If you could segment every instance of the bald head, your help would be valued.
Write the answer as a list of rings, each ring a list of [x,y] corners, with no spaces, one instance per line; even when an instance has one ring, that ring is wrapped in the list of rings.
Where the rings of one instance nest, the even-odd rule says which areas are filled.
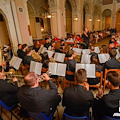
[[[30,72],[29,74],[28,72],[28,76],[27,74],[24,80],[26,86],[30,87],[30,88],[35,86],[37,83],[38,76],[33,72]]]

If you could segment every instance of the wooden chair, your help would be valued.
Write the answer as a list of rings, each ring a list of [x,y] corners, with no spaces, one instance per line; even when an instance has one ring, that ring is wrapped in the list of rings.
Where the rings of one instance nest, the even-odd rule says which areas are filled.
[[[103,72],[96,72],[96,78],[99,77],[100,79],[100,83],[96,85],[89,85],[89,87],[96,88],[102,88],[103,75]]]
[[[65,77],[63,77],[63,91],[66,87],[76,85],[76,81],[70,81],[65,79]],[[66,71],[66,75],[75,75],[75,73],[70,71]]]
[[[103,90],[103,94],[105,91],[106,81],[107,77],[107,73],[110,71],[115,71],[119,73],[120,73],[120,70],[118,69],[108,69],[110,70],[105,69],[104,77]]]

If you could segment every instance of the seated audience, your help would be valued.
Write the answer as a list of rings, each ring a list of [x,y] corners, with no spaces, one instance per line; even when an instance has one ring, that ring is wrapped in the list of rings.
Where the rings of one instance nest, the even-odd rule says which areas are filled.
[[[29,47],[26,52],[27,54],[24,58],[23,60],[23,64],[26,65],[30,65],[31,60],[32,61],[36,61],[35,60],[32,56],[32,51]]]
[[[96,72],[101,72],[102,71],[102,67],[103,66],[99,65],[98,60],[96,55],[92,55],[91,58],[91,64],[95,64],[96,70]],[[88,78],[88,81],[89,85],[95,85],[99,83],[100,82],[100,78],[98,77],[96,78]]]
[[[109,59],[106,63],[105,61],[104,69],[120,69],[120,61],[119,63],[116,59],[117,52],[116,49],[111,49],[109,53],[110,57],[110,61]]]
[[[13,106],[13,105],[18,103],[17,98],[18,87],[17,82],[18,81],[17,78],[13,78],[13,82],[15,83],[11,84],[6,81],[6,75],[5,77],[4,73],[0,72],[0,100],[3,102],[9,107]]]
[[[67,64],[66,71],[76,72],[75,71],[76,62],[74,58],[75,58],[76,54],[75,55],[73,50],[69,50],[71,51],[68,51],[67,56],[68,56],[68,60],[65,61],[65,64]],[[65,78],[70,81],[74,81],[74,75],[68,75],[66,74]]]
[[[56,42],[60,40],[58,38],[55,34],[54,39],[55,43]]]
[[[50,116],[55,110],[61,99],[57,92],[57,89],[55,84],[51,81],[49,76],[46,74],[45,73],[42,75],[43,79],[44,80],[49,82],[50,90],[42,89],[39,85],[39,81],[38,76],[34,73],[29,73],[25,78],[24,80],[25,84],[25,85],[20,88],[18,94],[18,99],[23,109],[25,109],[27,111],[35,113],[44,113],[48,116]]]
[[[22,59],[24,59],[24,58],[26,55],[26,51],[28,47],[27,48],[27,44],[23,44],[22,46],[22,50],[19,52],[18,57]]]
[[[62,104],[65,108],[65,111],[64,112],[69,115],[71,116],[80,117],[85,116],[89,116],[89,109],[92,103],[94,98],[92,93],[93,92],[89,91],[89,84],[87,82],[86,74],[86,70],[82,69],[80,69],[76,72],[75,76],[76,82],[77,80],[77,85],[72,87],[67,87],[64,92],[63,95],[63,99]]]
[[[65,41],[68,42],[74,42],[72,38],[70,37]]]
[[[107,77],[108,81],[107,86],[110,90],[110,92],[102,97],[101,99],[95,101],[94,108],[94,117],[95,119],[93,120],[103,120],[101,119],[105,116],[113,117],[114,112],[115,113],[118,113],[119,109],[120,92],[120,87],[119,89],[120,83],[120,75],[115,71],[111,71],[107,73]]]
[[[46,47],[48,49],[50,45],[49,40],[48,38],[45,38],[45,42],[44,47]]]

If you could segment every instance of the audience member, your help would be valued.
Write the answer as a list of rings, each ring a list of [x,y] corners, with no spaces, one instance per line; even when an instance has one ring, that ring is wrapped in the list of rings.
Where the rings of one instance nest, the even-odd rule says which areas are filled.
[[[89,109],[92,104],[94,98],[92,93],[93,92],[89,91],[89,84],[87,82],[86,74],[86,70],[82,69],[80,69],[76,72],[75,76],[76,82],[77,80],[77,85],[72,87],[67,87],[63,93],[63,99],[62,104],[65,108],[65,111],[64,112],[69,115],[72,116],[76,117],[89,116]]]

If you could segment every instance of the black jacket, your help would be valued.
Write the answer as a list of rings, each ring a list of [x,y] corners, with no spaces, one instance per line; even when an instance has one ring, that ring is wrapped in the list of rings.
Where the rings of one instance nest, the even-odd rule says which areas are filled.
[[[49,82],[50,90],[42,89],[41,87],[31,88],[30,88],[26,86],[22,86],[19,90],[18,95],[18,99],[23,109],[24,109],[30,112],[39,113],[43,112],[44,113],[48,116],[53,112],[54,109],[55,111],[56,106],[59,104],[60,100],[60,96],[58,95],[56,86],[50,79]]]
[[[16,81],[14,84],[14,85],[9,83],[5,80],[0,79],[0,100],[3,101],[6,105],[10,107],[11,106],[16,103],[17,103],[17,98],[18,86]]]
[[[66,107],[65,109],[65,113],[69,115],[74,116],[80,117],[85,116],[89,114],[89,107],[90,107],[92,103],[94,98],[92,93],[91,91],[87,91],[83,86],[79,85],[76,86],[70,87],[68,87],[66,88],[63,94],[63,100],[62,105]]]

